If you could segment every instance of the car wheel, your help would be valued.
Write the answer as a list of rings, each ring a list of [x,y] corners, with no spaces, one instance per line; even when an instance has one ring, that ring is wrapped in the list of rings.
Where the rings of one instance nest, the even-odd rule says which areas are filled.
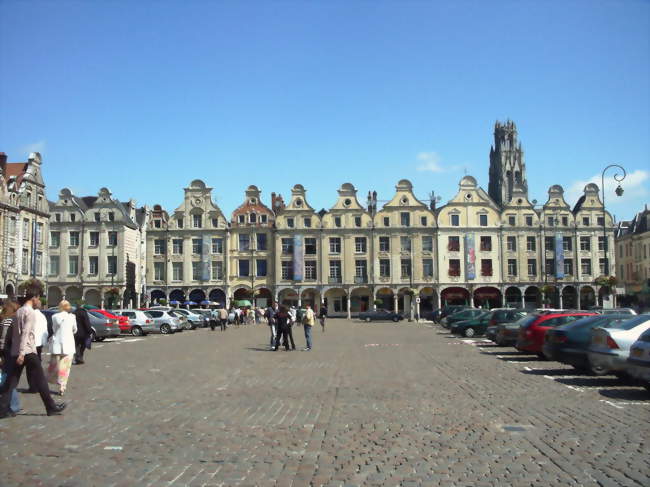
[[[162,324],[164,325],[161,325],[160,330],[162,334],[167,334],[171,333],[171,329],[170,325],[166,324]]]
[[[589,369],[589,370],[593,375],[600,376],[607,375],[609,372],[609,370],[603,366],[602,365],[598,365],[590,364]]]
[[[474,336],[475,334],[475,332],[473,328],[466,328],[464,331],[464,336],[469,338]]]
[[[365,320],[368,324],[369,323],[371,322],[371,318],[370,317],[366,317]]]
[[[142,336],[143,334],[143,333],[142,329],[138,326],[134,326],[131,330],[131,334],[134,336]]]
[[[399,323],[399,317],[395,316],[397,317],[393,317],[392,321],[397,323],[398,321]]]
[[[497,345],[502,347],[506,345],[505,344],[502,338],[498,335],[497,335],[494,340],[494,341]]]

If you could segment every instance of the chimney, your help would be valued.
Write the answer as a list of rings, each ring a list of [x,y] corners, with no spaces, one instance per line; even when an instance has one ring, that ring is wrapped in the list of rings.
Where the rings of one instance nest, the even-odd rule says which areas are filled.
[[[0,175],[5,175],[6,171],[7,157],[6,153],[2,152],[0,152]]]

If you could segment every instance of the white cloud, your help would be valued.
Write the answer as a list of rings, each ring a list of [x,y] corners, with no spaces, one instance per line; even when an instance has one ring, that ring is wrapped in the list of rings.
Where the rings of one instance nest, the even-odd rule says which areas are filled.
[[[41,140],[36,142],[32,143],[26,145],[21,148],[21,152],[27,153],[36,152],[43,153],[46,147],[46,142],[45,140]]]
[[[419,163],[417,170],[420,171],[426,171],[436,173],[441,173],[445,172],[458,170],[460,166],[455,166],[445,167],[441,165],[441,159],[439,155],[435,152],[421,152],[417,154],[416,158]]]

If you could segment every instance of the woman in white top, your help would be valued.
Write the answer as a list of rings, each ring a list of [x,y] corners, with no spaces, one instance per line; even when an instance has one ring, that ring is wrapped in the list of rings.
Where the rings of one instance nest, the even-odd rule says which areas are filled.
[[[68,301],[64,300],[58,304],[59,312],[52,316],[52,323],[53,333],[50,344],[50,349],[51,357],[48,369],[48,381],[52,384],[58,384],[60,388],[60,395],[64,394],[66,389],[72,363],[75,352],[75,340],[74,335],[77,330],[76,316],[71,313],[71,306]]]

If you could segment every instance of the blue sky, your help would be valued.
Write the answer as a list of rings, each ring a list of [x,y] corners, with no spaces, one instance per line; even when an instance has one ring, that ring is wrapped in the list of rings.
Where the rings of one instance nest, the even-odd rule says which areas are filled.
[[[184,187],[198,177],[214,188],[217,202],[228,214],[242,201],[245,187],[258,184],[268,204],[272,190],[288,196],[294,183],[303,184],[315,209],[332,206],[341,183],[350,181],[358,188],[362,202],[369,189],[377,190],[381,200],[389,199],[399,178],[411,179],[420,198],[434,190],[445,201],[452,197],[465,170],[487,190],[488,160],[494,120],[514,119],[525,150],[531,199],[544,202],[549,185],[562,184],[572,205],[583,186],[613,161],[627,168],[626,195],[616,200],[609,187],[608,202],[618,218],[630,218],[650,197],[650,2],[638,1],[387,2],[383,1],[147,2],[105,1],[83,2],[24,2],[0,1],[0,150],[8,153],[10,161],[24,160],[29,150],[41,150],[50,200],[65,186],[80,194],[95,194],[102,185],[110,188],[119,199],[135,198],[140,204],[161,203],[170,211],[180,204]]]

